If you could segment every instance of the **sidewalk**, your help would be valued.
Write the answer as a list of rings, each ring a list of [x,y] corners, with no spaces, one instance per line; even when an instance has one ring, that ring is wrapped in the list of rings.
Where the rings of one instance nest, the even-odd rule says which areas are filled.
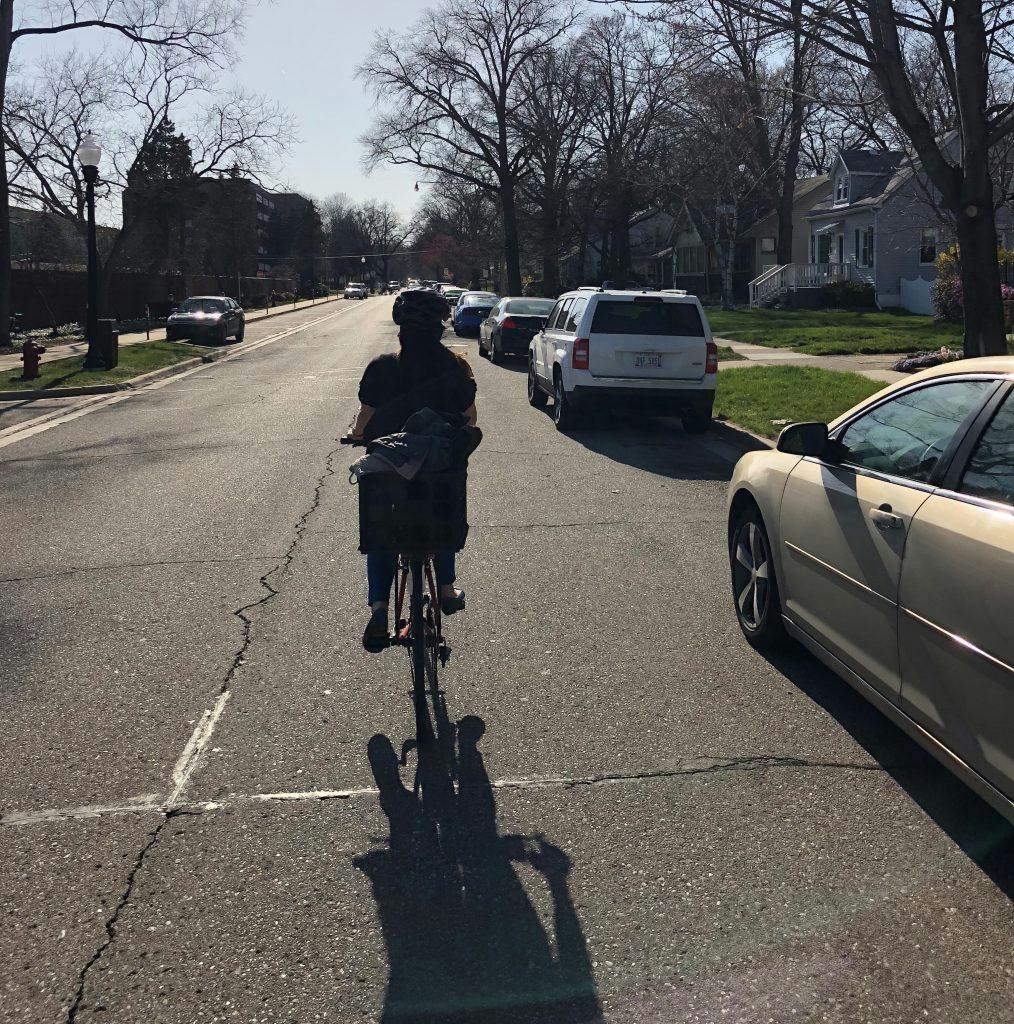
[[[745,367],[751,365],[790,365],[813,366],[829,370],[853,372],[877,381],[892,383],[909,375],[890,370],[891,365],[901,358],[901,354],[864,354],[858,355],[812,356],[787,349],[764,346],[741,342],[715,336],[714,341],[721,346],[727,346],[743,357],[744,362],[725,363],[725,369]]]
[[[275,306],[268,312],[261,310],[247,310],[246,317],[246,325],[273,317],[315,306],[323,305],[342,300],[338,295],[333,297],[302,301],[293,305]],[[64,344],[46,345],[47,350],[40,362],[45,362],[79,355],[83,357],[87,350],[87,343],[83,341]],[[146,342],[165,340],[165,326],[152,327],[149,339],[144,331],[120,335],[119,346],[124,347]],[[21,364],[20,352],[8,355],[0,355],[0,373],[13,369],[20,369]]]

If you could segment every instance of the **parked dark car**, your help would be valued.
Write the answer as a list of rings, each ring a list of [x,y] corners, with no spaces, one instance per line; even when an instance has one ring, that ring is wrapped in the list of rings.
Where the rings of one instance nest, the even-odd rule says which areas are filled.
[[[491,292],[470,291],[462,294],[458,297],[455,304],[452,323],[455,333],[459,336],[478,336],[480,324],[484,321],[498,301],[498,296]]]
[[[168,317],[166,329],[167,340],[172,341],[184,339],[223,346],[231,336],[238,342],[242,341],[245,333],[245,315],[242,307],[232,298],[225,296],[197,296],[185,299]]]
[[[479,330],[479,354],[490,358],[493,363],[508,355],[527,356],[530,339],[543,329],[555,304],[553,299],[518,297],[508,297],[500,300],[481,324]]]

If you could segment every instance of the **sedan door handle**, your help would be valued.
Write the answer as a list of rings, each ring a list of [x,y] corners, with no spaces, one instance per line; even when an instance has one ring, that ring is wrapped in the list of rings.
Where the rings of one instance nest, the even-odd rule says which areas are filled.
[[[899,516],[894,514],[890,505],[885,504],[870,510],[870,516],[877,528],[884,531],[895,529],[902,529],[904,526],[904,520]]]

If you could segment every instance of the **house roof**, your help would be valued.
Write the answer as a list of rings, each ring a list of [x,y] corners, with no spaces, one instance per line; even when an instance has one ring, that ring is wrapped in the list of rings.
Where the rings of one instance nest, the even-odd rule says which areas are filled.
[[[875,175],[879,180],[874,182],[874,187],[869,194],[847,205],[836,205],[833,197],[814,205],[807,216],[807,220],[818,220],[825,217],[876,210],[880,208],[900,186],[910,179],[920,166],[917,160],[906,154],[881,154],[897,159],[892,168],[885,172],[878,171],[862,172]],[[846,154],[841,153],[843,160]]]
[[[877,151],[858,149],[840,151],[839,157],[849,173],[864,174],[878,174],[891,175],[905,157],[905,153],[898,151]]]

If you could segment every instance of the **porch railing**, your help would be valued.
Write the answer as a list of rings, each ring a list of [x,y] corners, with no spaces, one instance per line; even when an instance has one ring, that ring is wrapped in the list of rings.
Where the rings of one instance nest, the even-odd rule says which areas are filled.
[[[839,281],[847,281],[857,277],[857,268],[852,263],[814,263],[810,264],[793,264],[773,266],[750,283],[750,306],[757,306],[785,292],[805,288],[812,288]]]

